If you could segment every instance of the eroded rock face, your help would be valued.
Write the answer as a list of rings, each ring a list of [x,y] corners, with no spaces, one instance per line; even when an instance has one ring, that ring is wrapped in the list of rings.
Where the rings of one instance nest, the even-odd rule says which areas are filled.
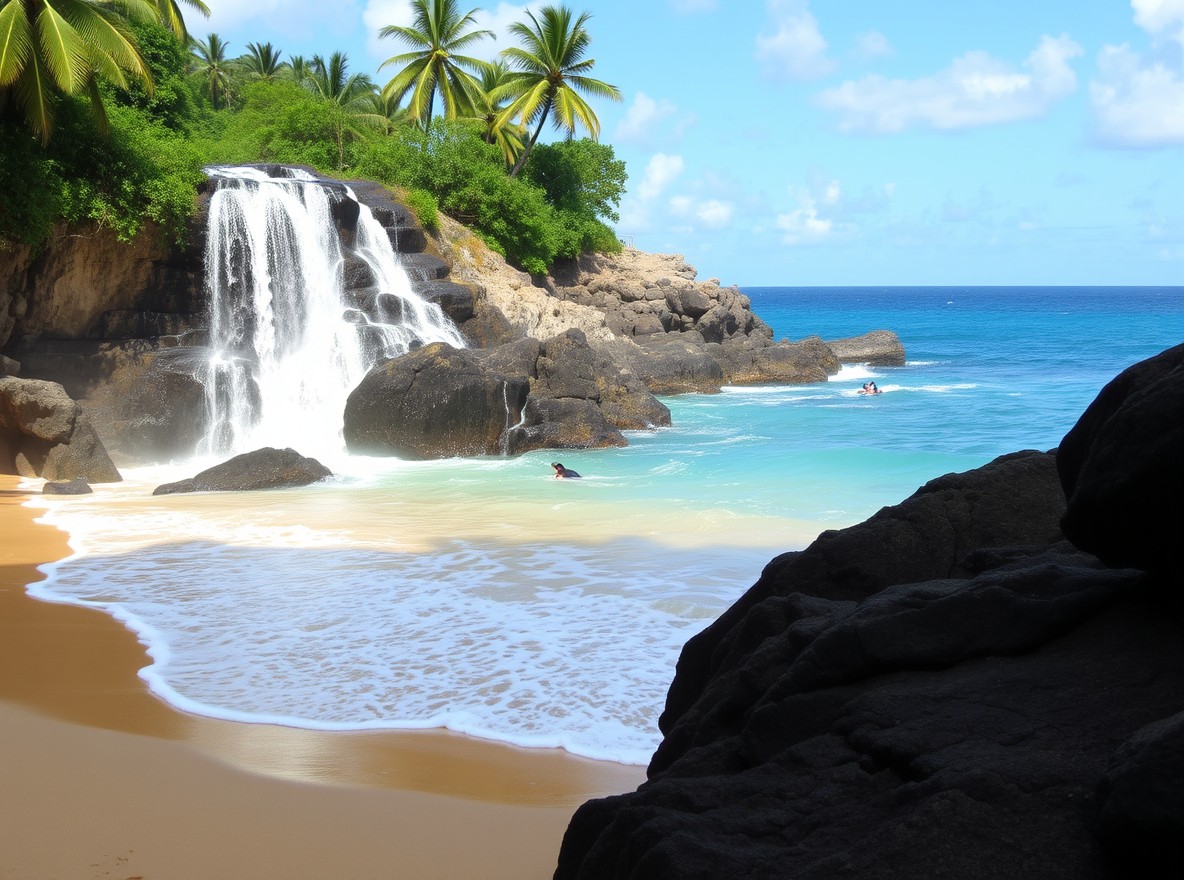
[[[1103,542],[1123,517],[1139,523],[1161,507],[1175,473],[1149,435],[1172,438],[1184,423],[1184,406],[1160,384],[1174,382],[1181,352],[1174,349],[1125,373],[1105,390],[1063,443],[1059,454],[1017,452],[970,473],[944,476],[856,527],[822,534],[808,549],[774,558],[749,593],[684,648],[660,724],[665,737],[638,792],[587,803],[574,816],[562,846],[556,878],[884,878],[945,876],[983,880],[1005,877],[1080,878],[1177,877],[1184,868],[1184,759],[1184,620],[1175,570],[1126,531]],[[1058,535],[1062,514],[1067,537],[1087,536],[1089,547],[1075,546]],[[1139,567],[1113,567],[1087,552],[1097,546],[1108,558]]]
[[[304,457],[291,448],[279,449],[267,447],[240,455],[205,470],[191,478],[158,486],[152,495],[176,494],[203,491],[246,491],[305,486],[331,476],[332,472],[315,459]]]
[[[503,454],[507,428],[519,421],[530,386],[527,377],[509,377],[487,367],[472,352],[456,349],[444,343],[436,343],[374,367],[348,397],[344,415],[344,436],[349,451],[362,454],[394,455],[414,459]]]
[[[40,380],[3,377],[0,381],[0,471],[28,477],[43,477],[48,480],[65,481],[82,478],[91,483],[117,482],[122,479],[91,424],[79,406],[59,384]]]

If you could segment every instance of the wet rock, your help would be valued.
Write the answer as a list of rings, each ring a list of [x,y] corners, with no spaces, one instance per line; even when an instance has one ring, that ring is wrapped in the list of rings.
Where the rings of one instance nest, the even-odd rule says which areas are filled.
[[[84,478],[92,483],[117,482],[122,479],[86,415],[59,383],[40,380],[0,377],[0,459],[0,471],[57,481]]]
[[[52,481],[46,482],[42,488],[42,495],[62,495],[71,496],[89,494],[93,494],[93,490],[87,481],[83,478],[76,478],[65,482],[56,482]]]
[[[518,422],[530,387],[526,377],[508,377],[489,368],[472,352],[456,349],[444,343],[436,343],[374,367],[348,397],[344,414],[344,436],[349,451],[360,454],[395,455],[413,460],[504,453],[506,428]]]
[[[304,457],[291,448],[279,449],[266,447],[236,456],[227,461],[204,470],[191,478],[158,486],[152,495],[161,495],[205,491],[249,491],[304,486],[324,479],[332,475],[331,471],[315,459]]]

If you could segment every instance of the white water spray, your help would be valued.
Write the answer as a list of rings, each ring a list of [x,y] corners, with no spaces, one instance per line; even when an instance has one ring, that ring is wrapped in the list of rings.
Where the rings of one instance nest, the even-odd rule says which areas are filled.
[[[347,187],[330,188],[300,169],[286,169],[291,177],[273,178],[260,169],[244,167],[206,169],[216,189],[210,201],[206,262],[206,281],[210,312],[210,357],[204,380],[210,424],[199,454],[220,455],[266,446],[298,446],[306,454],[333,454],[342,451],[342,414],[348,394],[376,362],[403,354],[419,344],[441,341],[464,348],[462,336],[440,308],[415,294],[383,228],[365,205],[360,206],[355,245],[350,252],[344,251],[332,215],[333,199],[354,198]],[[343,281],[348,258],[370,275],[364,288],[347,290]]]

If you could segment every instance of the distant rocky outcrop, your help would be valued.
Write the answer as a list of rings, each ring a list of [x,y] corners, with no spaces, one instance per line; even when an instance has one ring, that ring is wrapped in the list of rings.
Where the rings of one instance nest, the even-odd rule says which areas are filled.
[[[90,422],[77,402],[70,398],[60,384],[40,380],[3,377],[0,381],[0,472],[65,482],[80,477],[91,483],[117,482],[122,479]]]
[[[885,330],[875,330],[857,337],[829,340],[825,343],[842,363],[865,363],[872,366],[895,367],[904,366],[906,361],[904,348],[896,334]]]
[[[1183,345],[1126,371],[1103,391],[1055,453],[1025,452],[1005,456],[977,470],[935,479],[905,501],[850,529],[824,533],[808,549],[774,558],[752,590],[684,648],[660,723],[664,738],[638,791],[584,804],[568,827],[555,876],[559,878],[891,878],[910,877],[1175,878],[1184,868],[1184,609],[1179,596],[1179,558],[1169,537],[1181,530],[1179,445],[1184,419],[1179,393]]]
[[[152,495],[162,495],[209,491],[248,491],[305,486],[332,476],[331,471],[315,459],[304,457],[291,448],[279,449],[265,447],[235,457],[198,473],[194,477],[156,487]]]

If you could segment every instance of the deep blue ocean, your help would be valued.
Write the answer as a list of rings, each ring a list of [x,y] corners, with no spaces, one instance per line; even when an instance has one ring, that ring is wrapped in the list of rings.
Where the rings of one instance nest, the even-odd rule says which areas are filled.
[[[228,718],[332,729],[441,727],[526,746],[563,748],[590,757],[645,764],[659,738],[656,724],[681,646],[749,588],[772,555],[807,545],[821,530],[852,525],[942,474],[970,469],[1015,449],[1053,449],[1104,385],[1125,367],[1184,340],[1184,288],[753,288],[742,288],[778,338],[843,338],[878,329],[894,330],[906,348],[907,364],[894,369],[852,365],[818,385],[729,388],[718,394],[666,398],[675,424],[664,430],[632,433],[628,449],[531,453],[514,459],[486,458],[413,463],[339,455],[326,462],[338,475],[328,484],[269,493],[150,496],[154,485],[196,472],[204,462],[125,472],[126,481],[80,500],[37,499],[48,518],[70,532],[75,555],[53,567],[38,596],[101,607],[133,628],[149,648],[153,662],[141,674],[157,694],[187,710]],[[550,479],[555,459],[583,473],[580,482]],[[870,377],[885,392],[874,398],[857,393]]]

